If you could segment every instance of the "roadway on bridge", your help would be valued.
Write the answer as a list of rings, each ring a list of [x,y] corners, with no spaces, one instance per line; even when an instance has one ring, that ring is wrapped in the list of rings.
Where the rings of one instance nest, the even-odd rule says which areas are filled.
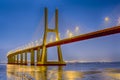
[[[64,39],[57,41],[46,44],[46,47],[51,47],[59,45],[62,45],[74,42],[81,41],[94,38],[105,36],[115,34],[120,33],[120,26],[117,26],[113,27],[101,30],[97,31],[84,34],[83,34],[73,37],[65,39]],[[42,45],[38,46],[37,46],[26,49],[19,51],[9,54],[8,53],[8,57],[9,55],[13,55],[19,53],[27,51],[30,51],[31,49],[36,50],[39,48],[42,48]]]

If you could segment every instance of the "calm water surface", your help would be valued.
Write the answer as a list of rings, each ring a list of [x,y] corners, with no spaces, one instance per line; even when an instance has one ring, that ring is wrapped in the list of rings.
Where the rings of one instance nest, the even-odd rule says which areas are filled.
[[[12,65],[0,64],[0,80],[120,80],[120,63],[70,63],[65,66],[28,66]]]

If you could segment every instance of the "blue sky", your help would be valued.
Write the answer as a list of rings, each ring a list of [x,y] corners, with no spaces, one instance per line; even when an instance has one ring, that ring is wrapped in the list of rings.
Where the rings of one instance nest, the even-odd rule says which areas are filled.
[[[114,26],[118,24],[118,20],[120,16],[120,1],[118,0],[16,0],[0,0],[0,53],[1,59],[6,59],[6,55],[8,51],[17,47],[30,43],[30,42],[35,40],[41,38],[43,33],[44,27],[43,19],[44,7],[48,7],[49,13],[49,26],[52,27],[53,23],[53,17],[55,8],[59,8],[59,30],[62,36],[64,36],[66,32],[67,29],[73,31],[77,25],[80,29],[80,34],[81,34],[102,29]],[[62,47],[63,56],[65,60],[71,60],[92,61],[120,61],[120,34],[115,34],[117,35],[113,35],[105,37],[93,39],[88,40],[64,45]],[[49,55],[49,59],[55,59],[56,55],[55,48],[50,48],[48,54]],[[109,17],[109,21],[107,22],[106,23],[104,19],[105,17]]]

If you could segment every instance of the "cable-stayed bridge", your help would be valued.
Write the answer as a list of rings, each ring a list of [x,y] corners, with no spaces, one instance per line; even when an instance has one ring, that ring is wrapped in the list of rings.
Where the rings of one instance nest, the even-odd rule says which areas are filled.
[[[8,64],[14,64],[27,65],[28,60],[27,59],[28,55],[27,57],[27,54],[30,53],[30,63],[31,65],[35,65],[35,59],[37,59],[37,65],[64,65],[66,64],[63,59],[62,54],[61,45],[68,44],[74,42],[81,41],[94,38],[106,36],[115,34],[120,33],[120,26],[114,26],[114,27],[101,30],[100,30],[93,32],[88,33],[79,35],[77,36],[73,36],[73,37],[71,36],[72,34],[69,35],[72,37],[64,39],[61,40],[60,37],[58,29],[58,9],[55,10],[55,27],[54,29],[48,28],[48,11],[46,7],[45,9],[45,13],[44,11],[45,16],[44,19],[45,17],[45,22],[44,27],[45,25],[43,40],[42,39],[43,43],[41,45],[37,44],[39,45],[28,47],[29,48],[20,49],[10,52],[9,52],[7,56],[8,60]],[[47,61],[47,48],[52,47],[55,46],[57,47],[58,57],[58,61]],[[49,32],[50,34],[50,32],[54,33],[56,36],[56,41],[48,43],[47,42],[47,37]],[[37,56],[36,57],[38,58],[35,58],[35,51],[37,52]]]

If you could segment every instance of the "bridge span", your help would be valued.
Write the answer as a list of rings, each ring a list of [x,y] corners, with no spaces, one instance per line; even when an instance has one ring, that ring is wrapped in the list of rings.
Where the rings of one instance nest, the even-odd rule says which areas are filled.
[[[114,34],[120,33],[120,26],[116,26],[114,27],[105,29],[97,31],[84,34],[83,34],[69,38],[61,40],[55,42],[49,43],[45,46],[47,47],[50,47],[60,45],[68,44],[74,42],[85,40],[99,37],[106,36]]]
[[[100,30],[93,32],[88,33],[79,35],[74,37],[69,38],[60,40],[60,38],[58,34],[58,11],[56,8],[55,15],[55,29],[50,29],[48,28],[48,24],[47,20],[48,14],[47,14],[48,12],[46,7],[45,10],[45,31],[43,40],[43,44],[38,46],[33,47],[21,50],[10,53],[7,56],[8,60],[8,64],[14,64],[27,65],[27,54],[30,53],[31,55],[31,65],[34,65],[35,63],[35,51],[37,51],[37,65],[64,65],[66,64],[63,59],[62,57],[62,53],[60,45],[68,44],[74,42],[86,40],[99,37],[106,36],[114,34],[120,33],[120,26],[116,26],[109,28],[105,28],[107,29]],[[52,47],[54,46],[57,46],[58,56],[58,61],[47,61],[47,48]],[[47,33],[50,33],[48,32],[52,32],[56,34],[57,41],[53,42],[47,44],[46,41],[47,37]],[[43,51],[40,51],[41,50]]]

